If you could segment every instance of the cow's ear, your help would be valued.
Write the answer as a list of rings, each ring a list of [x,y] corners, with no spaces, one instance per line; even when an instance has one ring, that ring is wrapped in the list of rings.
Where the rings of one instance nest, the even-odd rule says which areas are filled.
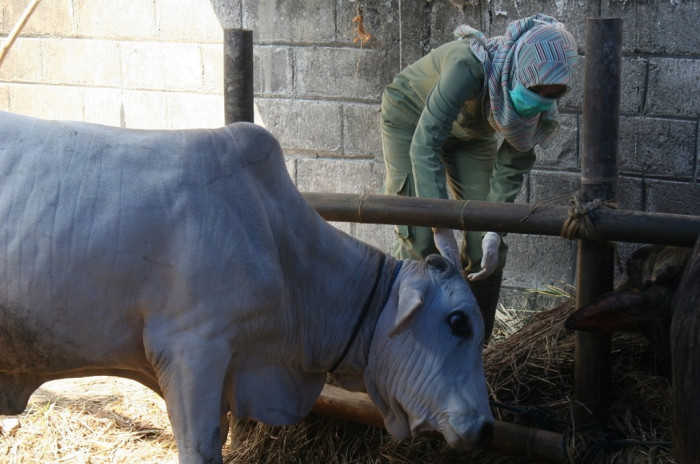
[[[440,253],[444,257],[459,271],[462,269],[458,246],[452,229],[440,228],[433,228],[434,238],[436,246]]]
[[[389,333],[389,337],[392,337],[405,329],[419,309],[423,306],[423,293],[418,289],[409,285],[405,285],[399,288],[397,309],[394,323]]]

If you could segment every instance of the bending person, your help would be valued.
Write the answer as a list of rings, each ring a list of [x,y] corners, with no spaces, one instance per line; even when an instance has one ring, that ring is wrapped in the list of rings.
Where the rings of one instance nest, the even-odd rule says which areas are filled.
[[[547,15],[535,15],[509,24],[504,35],[488,39],[480,32],[464,24],[455,30],[458,40],[442,45],[400,72],[383,93],[381,112],[383,149],[386,172],[386,194],[431,198],[448,198],[448,189],[456,199],[501,202],[513,202],[521,187],[524,175],[530,171],[535,161],[535,145],[546,147],[558,125],[557,100],[569,90],[572,67],[578,60],[576,41],[561,23]],[[507,248],[500,233],[485,231],[469,231],[464,234],[461,256],[468,280],[480,307],[486,328],[486,343],[490,337],[498,301]],[[396,226],[397,238],[393,254],[398,258],[421,259],[436,252],[430,227]],[[497,132],[504,138],[497,147]]]

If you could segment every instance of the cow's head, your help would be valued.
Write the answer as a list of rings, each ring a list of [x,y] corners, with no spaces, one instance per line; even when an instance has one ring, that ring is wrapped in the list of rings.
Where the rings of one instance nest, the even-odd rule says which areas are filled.
[[[691,254],[690,248],[654,245],[640,248],[632,253],[626,263],[627,278],[620,283],[614,291],[603,294],[580,308],[568,317],[565,324],[566,328],[596,333],[605,333],[633,329],[639,330],[649,340],[659,356],[661,363],[660,367],[665,374],[670,375],[670,327],[672,316],[672,299]]]
[[[406,261],[376,326],[364,378],[368,394],[381,411],[387,428],[395,437],[404,438],[435,430],[442,434],[451,447],[470,448],[487,444],[493,433],[493,418],[489,405],[482,361],[482,351],[484,332],[480,311],[468,285],[459,272],[460,260],[452,231],[436,231],[436,241],[443,256],[433,255],[422,261]]]

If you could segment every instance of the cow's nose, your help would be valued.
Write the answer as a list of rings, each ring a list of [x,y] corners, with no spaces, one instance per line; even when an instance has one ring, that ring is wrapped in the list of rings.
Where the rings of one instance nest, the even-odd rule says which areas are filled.
[[[482,426],[480,431],[478,440],[477,445],[482,448],[490,444],[494,434],[494,426],[491,422],[487,422]]]

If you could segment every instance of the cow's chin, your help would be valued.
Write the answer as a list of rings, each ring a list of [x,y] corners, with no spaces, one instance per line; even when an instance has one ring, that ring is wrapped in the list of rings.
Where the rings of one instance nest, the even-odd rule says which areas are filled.
[[[330,375],[334,381],[342,388],[349,391],[356,392],[366,392],[365,382],[362,375],[352,374],[346,374],[334,373]]]
[[[465,429],[465,420],[454,420],[452,417],[447,419],[434,421],[425,421],[411,425],[411,432],[412,436],[430,435],[441,435],[450,447],[460,450],[471,450],[481,448],[487,445],[490,441],[493,427],[491,421],[487,420],[475,420]]]

